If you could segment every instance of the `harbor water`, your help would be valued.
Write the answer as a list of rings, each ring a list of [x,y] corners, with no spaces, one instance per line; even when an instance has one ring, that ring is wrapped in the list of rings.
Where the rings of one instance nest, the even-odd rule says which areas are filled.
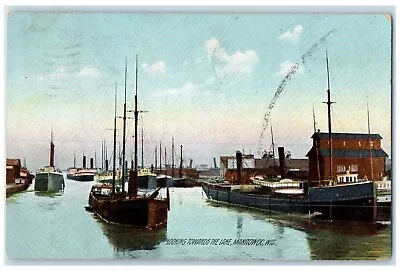
[[[56,194],[39,194],[33,191],[33,185],[25,192],[13,195],[6,199],[5,237],[6,263],[11,264],[26,260],[106,260],[115,259],[134,264],[139,260],[194,260],[199,261],[208,260],[265,260],[284,261],[339,260],[373,260],[388,261],[392,256],[392,230],[391,223],[358,223],[321,221],[310,219],[306,216],[271,214],[258,210],[210,202],[202,192],[201,187],[187,188],[170,188],[171,210],[168,215],[168,227],[158,231],[147,231],[143,229],[110,225],[101,221],[92,213],[85,211],[92,182],[79,182],[66,179],[64,192]]]

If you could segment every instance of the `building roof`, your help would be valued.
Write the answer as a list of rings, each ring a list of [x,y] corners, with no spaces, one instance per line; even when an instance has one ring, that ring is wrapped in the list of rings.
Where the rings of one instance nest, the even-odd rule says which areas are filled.
[[[20,159],[6,159],[6,166],[21,166],[21,164]]]
[[[388,157],[388,156],[384,150],[380,149],[372,149],[370,154],[370,150],[366,149],[355,150],[337,149],[333,149],[332,152],[332,156],[335,157],[354,157],[367,158],[371,156],[374,157]],[[329,156],[329,149],[321,149],[319,153],[320,153],[321,156],[325,157]]]
[[[382,137],[378,134],[370,134],[352,133],[331,133],[332,140],[333,139],[370,139],[368,138],[375,139],[382,139]],[[321,139],[329,139],[329,133],[327,133],[317,132],[312,135],[312,138],[318,137]]]

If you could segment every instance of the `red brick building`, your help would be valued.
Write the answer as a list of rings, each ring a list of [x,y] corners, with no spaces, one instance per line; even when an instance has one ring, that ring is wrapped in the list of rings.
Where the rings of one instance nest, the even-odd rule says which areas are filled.
[[[347,171],[358,174],[358,178],[372,180],[381,180],[385,176],[386,168],[386,158],[389,156],[381,149],[381,141],[382,137],[378,134],[337,133],[331,133],[332,143],[332,176],[330,176],[329,133],[316,132],[312,136],[313,142],[313,146],[306,155],[309,159],[309,180],[326,180],[331,179],[336,180],[336,176]]]
[[[20,159],[6,159],[6,182],[7,184],[14,183],[16,179],[20,178],[21,164]]]

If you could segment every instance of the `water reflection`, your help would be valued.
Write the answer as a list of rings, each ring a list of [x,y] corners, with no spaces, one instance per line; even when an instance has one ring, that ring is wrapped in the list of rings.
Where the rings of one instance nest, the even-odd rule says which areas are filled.
[[[42,197],[54,198],[62,196],[64,194],[64,190],[63,190],[56,192],[40,191],[34,191],[35,196]]]
[[[237,226],[237,234],[241,233],[242,229],[241,216],[245,213],[249,214],[254,220],[263,220],[273,225],[274,233],[272,234],[277,240],[276,252],[279,259],[284,259],[283,251],[279,244],[283,244],[288,236],[287,230],[292,229],[305,233],[306,241],[310,254],[311,260],[390,260],[392,253],[392,230],[391,223],[381,223],[341,221],[330,221],[314,219],[309,219],[308,216],[300,215],[292,215],[277,213],[271,213],[261,210],[223,204],[208,201],[207,204],[213,207],[220,208],[224,208],[229,211],[238,213]]]
[[[386,225],[378,223],[338,223],[340,222],[332,223],[325,221],[318,221],[318,222],[310,223],[306,229],[309,248],[312,260],[390,260],[392,252],[391,247],[391,225]]]
[[[160,243],[166,240],[167,231],[166,229],[162,229],[154,231],[150,231],[142,228],[132,227],[117,225],[110,224],[99,221],[98,223],[103,231],[103,233],[107,238],[109,242],[113,247],[117,251],[124,252],[140,250],[152,250],[156,248]]]

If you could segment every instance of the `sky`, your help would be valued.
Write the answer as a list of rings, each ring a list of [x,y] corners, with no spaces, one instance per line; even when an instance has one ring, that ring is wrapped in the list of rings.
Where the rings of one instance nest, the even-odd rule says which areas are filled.
[[[114,106],[114,95],[117,88],[117,115],[123,116],[125,61],[127,65],[126,97],[128,110],[132,110],[135,87],[135,59],[138,54],[138,108],[144,112],[140,114],[139,133],[143,129],[145,167],[154,164],[155,148],[167,148],[167,161],[171,163],[171,144],[174,137],[176,154],[175,165],[179,157],[179,146],[183,145],[184,166],[193,158],[193,165],[207,164],[211,167],[214,156],[234,155],[237,149],[259,157],[271,146],[271,125],[276,146],[282,146],[296,158],[304,158],[312,144],[311,136],[314,132],[313,113],[314,108],[317,129],[327,132],[327,81],[326,53],[329,60],[330,88],[333,102],[332,132],[368,133],[367,102],[369,106],[371,132],[383,136],[382,147],[391,157],[391,45],[391,18],[383,14],[337,14],[311,13],[307,14],[183,13],[146,13],[12,12],[6,19],[5,136],[5,157],[25,159],[27,167],[32,171],[49,164],[50,135],[53,130],[56,167],[64,169],[73,165],[74,152],[79,166],[82,162],[82,154],[95,158],[97,166],[101,166],[101,142],[105,139],[110,159],[112,153]],[[127,119],[127,158],[131,160],[133,149],[133,119]],[[122,141],[122,118],[117,120],[118,141]]]

